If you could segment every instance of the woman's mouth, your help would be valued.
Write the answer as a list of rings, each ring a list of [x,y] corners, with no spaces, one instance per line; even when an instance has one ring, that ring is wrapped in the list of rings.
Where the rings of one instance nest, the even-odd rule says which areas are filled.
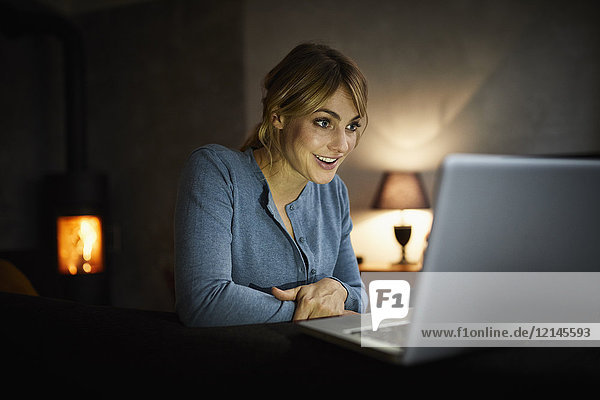
[[[314,155],[316,159],[318,164],[324,169],[329,170],[334,169],[338,164],[338,160],[342,159],[341,158],[341,157],[336,158],[332,158],[319,155],[315,154],[312,155]]]

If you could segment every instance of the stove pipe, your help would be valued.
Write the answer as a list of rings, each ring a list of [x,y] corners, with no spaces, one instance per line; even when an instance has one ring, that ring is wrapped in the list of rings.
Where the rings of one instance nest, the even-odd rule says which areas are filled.
[[[85,89],[84,82],[85,70],[84,49],[82,36],[79,27],[68,19],[44,7],[15,1],[0,3],[0,31],[11,38],[29,35],[48,35],[56,37],[61,43],[63,48],[66,110],[66,121],[67,171],[83,171],[87,169],[87,163],[85,127]]]

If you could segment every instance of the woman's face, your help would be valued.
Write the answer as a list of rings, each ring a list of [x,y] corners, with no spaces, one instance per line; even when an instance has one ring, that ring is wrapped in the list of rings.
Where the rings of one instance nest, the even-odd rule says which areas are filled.
[[[316,111],[309,115],[291,119],[286,121],[276,116],[273,117],[273,124],[277,129],[282,129],[281,144],[285,162],[284,169],[294,177],[304,180],[309,180],[319,184],[329,183],[335,175],[337,170],[346,157],[355,147],[360,127],[360,116],[350,96],[346,90],[340,88]]]

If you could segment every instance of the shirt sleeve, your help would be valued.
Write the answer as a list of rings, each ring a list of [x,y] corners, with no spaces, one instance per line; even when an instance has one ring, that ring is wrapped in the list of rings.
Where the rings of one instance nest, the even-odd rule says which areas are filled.
[[[234,210],[233,185],[230,171],[214,151],[204,148],[193,152],[184,168],[180,179],[174,217],[175,274],[176,311],[184,324],[188,326],[216,326],[288,321],[292,319],[296,303],[289,301],[281,301],[269,294],[233,282],[231,249],[232,235],[232,218]]]
[[[340,196],[342,204],[342,227],[340,248],[337,259],[332,278],[338,280],[344,287],[348,293],[345,303],[345,309],[361,313],[366,310],[368,299],[364,285],[361,279],[357,260],[351,242],[350,236],[353,226],[350,215],[350,209],[347,189],[344,183],[340,179]]]

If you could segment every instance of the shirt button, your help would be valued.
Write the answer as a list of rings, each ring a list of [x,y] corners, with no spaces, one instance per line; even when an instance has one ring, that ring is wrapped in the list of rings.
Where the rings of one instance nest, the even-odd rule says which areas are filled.
[[[293,204],[289,206],[289,208],[292,212],[293,211],[295,207],[294,206]]]
[[[314,269],[312,269],[311,272],[312,275],[315,275],[316,274],[316,270]]]
[[[304,237],[301,237],[298,239],[300,243],[304,243],[305,240]]]

